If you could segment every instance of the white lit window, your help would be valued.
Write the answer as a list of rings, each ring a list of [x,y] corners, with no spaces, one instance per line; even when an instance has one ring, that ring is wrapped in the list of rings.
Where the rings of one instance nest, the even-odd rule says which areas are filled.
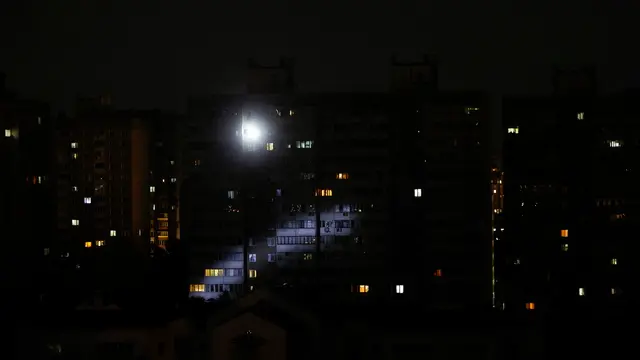
[[[518,134],[519,132],[519,127],[511,127],[507,129],[507,132],[510,134]]]
[[[273,151],[274,149],[274,143],[267,143],[266,146],[266,150],[269,151]]]
[[[255,254],[249,254],[249,262],[256,262],[257,260],[257,255]]]
[[[178,180],[174,177],[173,177],[170,179],[171,183],[176,183],[177,181]]]
[[[234,199],[236,194],[235,195],[235,191],[231,190],[230,189],[227,193],[228,199]]]
[[[611,264],[613,265],[617,265],[618,263],[617,259],[616,258],[612,258],[611,260]]]
[[[175,161],[171,160],[170,163],[170,165],[174,165],[175,163]]]
[[[11,137],[11,130],[9,129],[5,129],[4,131],[5,137]]]
[[[50,248],[44,248],[44,256],[48,256],[50,253]]]
[[[403,294],[404,292],[404,285],[396,285],[395,288],[396,293],[399,294]]]
[[[117,233],[116,230],[110,230],[110,235],[111,237],[115,237]]]
[[[154,210],[155,212],[156,208],[156,204],[152,204],[152,210]]]
[[[306,140],[308,141],[296,141],[296,148],[303,149],[309,149],[313,147],[313,141],[312,141]]]
[[[579,288],[578,291],[579,296],[585,296],[585,289],[583,288]]]
[[[84,199],[84,203],[87,204],[91,204],[92,199],[90,198],[92,197],[85,197]]]
[[[414,197],[421,197],[422,195],[422,190],[420,189],[414,189]]]
[[[72,219],[72,226],[79,226],[79,220],[77,219]]]
[[[103,240],[97,240],[95,243],[97,247],[103,247],[105,243],[105,241]]]
[[[565,243],[565,244],[562,245],[562,250],[564,251],[568,251],[569,245]]]
[[[584,112],[578,112],[577,115],[577,119],[580,120],[584,120]]]
[[[78,191],[78,187],[76,186],[72,186],[72,192],[77,192]]]
[[[150,186],[150,188],[149,188],[151,193],[154,193],[155,191],[155,186]]]
[[[296,115],[295,114],[294,110],[290,110],[289,113],[290,116]]]
[[[72,142],[71,144],[71,148],[75,149],[78,148],[78,143],[76,142]]]
[[[39,115],[37,118],[37,122],[39,126],[40,125],[42,124],[42,119]]]
[[[608,142],[610,147],[615,148],[624,146],[623,145],[623,141],[619,140],[612,140]]]

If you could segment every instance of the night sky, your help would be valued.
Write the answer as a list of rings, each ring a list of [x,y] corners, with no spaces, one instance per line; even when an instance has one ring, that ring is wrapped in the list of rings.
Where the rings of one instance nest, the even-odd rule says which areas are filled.
[[[273,0],[174,0],[1,0],[0,5],[0,69],[7,73],[9,86],[29,95],[52,102],[56,108],[69,108],[77,95],[94,95],[109,92],[118,106],[181,109],[188,94],[204,95],[216,92],[237,92],[242,90],[246,60],[250,55],[267,62],[281,55],[295,56],[297,63],[297,82],[301,91],[386,90],[389,56],[393,51],[410,57],[423,52],[436,53],[440,59],[441,87],[448,89],[482,89],[497,93],[536,93],[549,91],[551,63],[599,65],[601,86],[608,90],[639,85],[640,56],[637,41],[640,2],[627,0],[439,0],[435,1]]]

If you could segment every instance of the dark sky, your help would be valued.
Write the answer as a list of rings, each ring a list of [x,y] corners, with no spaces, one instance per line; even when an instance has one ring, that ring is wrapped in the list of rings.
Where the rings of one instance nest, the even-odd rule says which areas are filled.
[[[248,56],[269,60],[282,54],[294,56],[297,62],[297,81],[302,91],[351,90],[385,90],[389,56],[393,51],[411,56],[421,52],[435,53],[440,57],[441,87],[485,89],[495,93],[545,92],[550,88],[549,71],[552,63],[593,63],[600,66],[602,87],[609,90],[636,85],[640,82],[637,66],[640,62],[637,40],[640,3],[629,0],[436,0],[432,1],[270,0],[1,0],[0,5],[0,68],[9,74],[9,85],[24,93],[50,101],[59,107],[69,107],[77,94],[94,95],[110,91],[119,106],[181,108],[187,95],[237,91],[242,88],[244,67]]]

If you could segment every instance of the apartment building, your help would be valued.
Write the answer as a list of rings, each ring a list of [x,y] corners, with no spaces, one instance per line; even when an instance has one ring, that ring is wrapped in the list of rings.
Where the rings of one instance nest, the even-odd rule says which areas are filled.
[[[22,98],[4,87],[4,74],[0,79],[0,126],[2,133],[0,140],[2,171],[0,178],[2,192],[0,200],[0,219],[6,244],[2,262],[6,281],[5,286],[11,294],[21,294],[19,302],[23,304],[38,302],[38,290],[30,285],[33,278],[46,271],[44,262],[53,237],[54,221],[52,170],[52,124],[48,106],[41,102]],[[15,272],[16,268],[23,269]]]
[[[636,177],[633,167],[637,154],[638,128],[634,120],[638,92],[604,95],[596,95],[593,91],[559,92],[554,96],[504,99],[504,141],[504,231],[501,237],[502,253],[497,261],[504,270],[505,309],[525,311],[549,309],[612,309],[625,302],[624,291],[628,281],[627,262],[634,232],[638,225],[634,215],[637,202]],[[559,83],[572,85],[573,71],[570,79]]]
[[[158,112],[152,111],[117,110],[111,107],[109,97],[79,101],[76,117],[60,120],[56,142],[56,154],[58,165],[58,238],[51,255],[60,258],[72,275],[68,275],[69,283],[63,287],[85,287],[88,292],[104,288],[142,286],[137,275],[142,276],[150,254],[166,250],[168,244],[177,238],[177,165],[172,152],[177,134],[172,130],[172,120]]]
[[[226,290],[242,291],[257,286],[320,286],[324,292],[363,299],[413,299],[438,306],[473,306],[491,302],[490,192],[486,101],[481,94],[433,92],[433,87],[424,84],[431,69],[426,62],[404,64],[396,63],[394,90],[388,93],[360,94],[294,94],[283,91],[255,93],[256,85],[247,95],[223,96],[192,102],[183,149],[185,173],[192,173],[182,188],[181,213],[183,237],[190,248],[190,296],[216,297]],[[414,88],[413,94],[398,85],[403,75]],[[287,79],[291,67],[284,64],[279,73]],[[267,69],[272,75],[278,72],[271,67]]]

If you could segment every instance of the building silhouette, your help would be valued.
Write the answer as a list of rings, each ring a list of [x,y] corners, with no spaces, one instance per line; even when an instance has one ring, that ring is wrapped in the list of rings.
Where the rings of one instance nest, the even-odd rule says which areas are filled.
[[[332,298],[347,298],[368,301],[414,301],[438,307],[471,307],[491,304],[491,220],[488,104],[483,94],[438,92],[436,84],[437,64],[423,61],[418,63],[395,63],[393,88],[387,93],[341,94],[295,94],[273,85],[289,82],[291,67],[269,68],[272,81],[261,89],[253,82],[248,94],[191,100],[184,135],[182,172],[186,178],[181,191],[181,235],[188,250],[190,295],[214,299],[226,291],[239,293],[266,286],[313,288]],[[249,72],[254,75],[256,67],[254,62]]]
[[[554,96],[510,98],[503,100],[504,130],[504,232],[501,237],[499,263],[502,270],[505,308],[516,311],[539,310],[559,311],[588,309],[598,311],[620,309],[625,300],[624,292],[628,281],[628,257],[637,223],[634,219],[637,201],[635,162],[637,158],[638,127],[634,119],[638,92],[627,92],[619,94],[597,95],[591,87],[593,82],[579,82],[590,86],[565,86],[576,78],[590,78],[589,73],[581,77],[572,72],[569,79],[560,81],[556,75],[555,82],[574,91],[558,91]]]
[[[53,217],[55,188],[52,179],[52,158],[50,150],[53,125],[50,118],[48,105],[41,102],[23,98],[4,87],[5,74],[0,74],[0,126],[2,133],[0,140],[2,167],[0,188],[2,189],[0,220],[6,242],[2,260],[4,285],[7,293],[13,295],[7,301],[12,303],[9,308],[16,306],[27,306],[38,302],[41,289],[33,286],[33,279],[39,277],[45,270],[45,260],[48,255],[55,223]]]

